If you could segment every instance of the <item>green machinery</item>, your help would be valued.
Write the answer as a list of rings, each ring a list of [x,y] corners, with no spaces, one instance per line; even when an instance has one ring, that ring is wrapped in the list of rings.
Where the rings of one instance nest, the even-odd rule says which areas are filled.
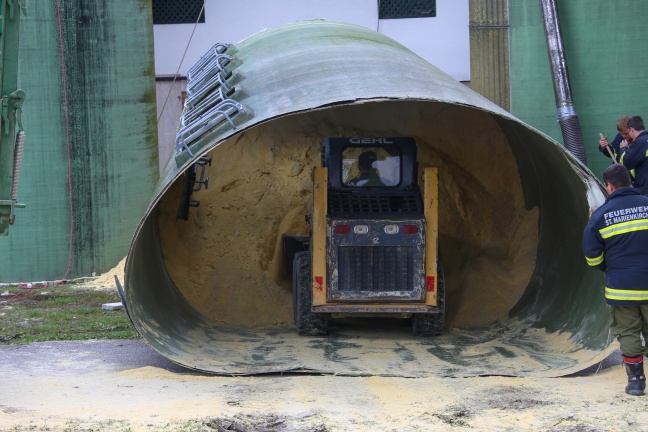
[[[26,94],[18,88],[18,62],[19,28],[21,9],[16,0],[1,0],[0,5],[0,96],[1,100],[0,129],[0,235],[7,236],[9,231],[9,225],[13,224],[15,217],[15,209],[26,205],[18,203],[17,193],[24,141],[24,133],[21,122],[22,103]]]

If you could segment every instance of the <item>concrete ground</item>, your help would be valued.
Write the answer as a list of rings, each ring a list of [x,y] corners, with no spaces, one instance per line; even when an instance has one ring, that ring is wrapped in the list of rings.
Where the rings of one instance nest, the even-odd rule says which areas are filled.
[[[358,377],[304,374],[275,374],[251,376],[216,376],[190,371],[158,355],[142,340],[124,341],[53,342],[0,346],[0,430],[135,431],[171,430],[310,431],[394,431],[461,430],[500,431],[504,430],[587,431],[640,430],[648,421],[644,397],[631,397],[624,393],[626,377],[617,351],[600,364],[574,376],[561,378],[527,378],[496,376],[406,378],[371,376]]]

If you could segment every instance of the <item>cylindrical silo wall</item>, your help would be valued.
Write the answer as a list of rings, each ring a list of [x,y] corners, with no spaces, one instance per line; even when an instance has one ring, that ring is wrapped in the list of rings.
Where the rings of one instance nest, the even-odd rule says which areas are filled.
[[[158,175],[151,9],[151,1],[61,0],[44,2],[29,2],[21,23],[19,85],[26,93],[23,122],[27,137],[18,198],[28,206],[19,210],[9,236],[0,239],[0,282],[68,279],[111,269],[126,254],[133,231],[148,202]]]
[[[593,174],[557,142],[456,81],[394,41],[368,29],[341,23],[321,21],[295,23],[261,32],[228,48],[232,101],[244,105],[229,123],[207,124],[193,137],[179,134],[182,144],[165,168],[151,202],[137,230],[125,264],[123,299],[136,330],[161,354],[187,367],[223,374],[305,371],[359,375],[422,376],[430,372],[444,376],[569,374],[600,361],[609,345],[602,273],[589,269],[581,252],[581,234],[591,211],[604,200],[604,190]],[[418,168],[437,167],[439,174],[438,253],[445,272],[445,315],[443,335],[425,340],[412,337],[400,322],[379,335],[381,320],[364,325],[347,316],[331,316],[330,336],[301,338],[293,328],[293,292],[282,243],[283,235],[309,236],[305,207],[313,200],[312,170],[321,163],[321,139],[331,137],[411,137],[416,141]],[[189,198],[201,205],[190,208],[188,218],[177,217],[188,199],[185,179],[198,172],[200,165],[208,172],[209,188],[193,188]],[[208,91],[223,99],[222,88],[214,82]],[[186,88],[196,90],[191,77]],[[217,61],[207,68],[220,69]]]
[[[637,115],[648,116],[648,99],[640,96],[640,89],[648,87],[648,77],[644,72],[648,66],[648,57],[637,54],[636,48],[645,45],[646,35],[636,26],[648,19],[648,11],[643,0],[622,0],[614,2],[604,1],[572,0],[557,2],[566,60],[571,84],[574,106],[580,119],[589,167],[599,176],[610,163],[610,159],[600,154],[598,148],[599,131],[607,136],[611,141],[617,132],[615,127],[617,119],[623,115]],[[542,22],[541,10],[538,0],[522,0],[510,3],[511,43],[511,112],[520,119],[550,135],[559,142],[564,141],[557,121],[556,105],[552,89],[551,73]]]

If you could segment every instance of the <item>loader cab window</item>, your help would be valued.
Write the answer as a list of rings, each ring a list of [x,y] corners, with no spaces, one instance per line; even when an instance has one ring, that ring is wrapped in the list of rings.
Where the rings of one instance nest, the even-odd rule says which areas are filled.
[[[345,187],[394,187],[399,185],[401,181],[401,158],[400,149],[395,146],[382,146],[378,147],[347,147],[342,152],[342,182]]]

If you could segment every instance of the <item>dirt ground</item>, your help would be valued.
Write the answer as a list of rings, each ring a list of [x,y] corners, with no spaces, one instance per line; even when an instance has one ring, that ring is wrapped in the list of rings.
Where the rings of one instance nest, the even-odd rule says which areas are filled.
[[[189,371],[171,363],[156,354],[142,341],[92,341],[86,342],[19,345],[0,347],[0,377],[0,430],[5,431],[178,431],[431,431],[475,430],[480,431],[599,431],[646,430],[648,413],[645,409],[647,397],[632,397],[624,393],[626,378],[621,364],[605,367],[587,376],[555,378],[508,377],[502,376],[405,378],[373,376],[359,377],[298,374],[244,376],[212,376]],[[123,275],[123,261],[114,269],[93,282],[97,289],[111,289],[111,274]]]
[[[268,375],[244,377],[208,376],[160,365],[142,366],[142,362],[132,361],[133,367],[107,367],[104,359],[96,355],[90,363],[78,364],[75,360],[83,358],[83,349],[78,347],[71,351],[14,365],[4,361],[0,368],[3,383],[0,392],[0,430],[97,431],[157,431],[161,430],[206,431],[218,430],[257,431],[441,431],[467,430],[490,431],[601,431],[644,430],[647,423],[646,397],[632,397],[624,394],[625,376],[622,367],[617,365],[590,376],[566,378],[520,378],[499,376],[455,378],[434,377],[419,379],[398,378],[297,375]],[[135,351],[137,340],[111,344],[107,349]]]

